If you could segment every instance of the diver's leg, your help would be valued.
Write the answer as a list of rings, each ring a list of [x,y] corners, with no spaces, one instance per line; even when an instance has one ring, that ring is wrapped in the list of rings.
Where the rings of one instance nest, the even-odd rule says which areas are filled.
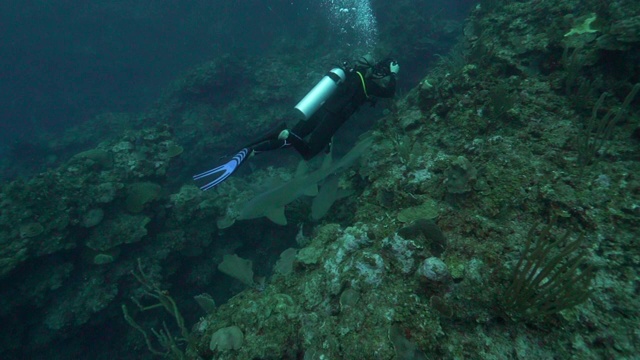
[[[285,139],[275,139],[273,140],[263,141],[257,145],[241,149],[237,154],[233,156],[231,160],[217,167],[210,170],[194,176],[193,178],[202,190],[208,190],[218,185],[224,181],[235,172],[244,161],[255,154],[265,151],[269,151],[284,148],[289,146],[292,144]]]
[[[251,154],[255,154],[266,151],[270,151],[284,148],[289,146],[292,144],[287,139],[289,135],[288,130],[282,130],[287,132],[287,136],[282,139],[277,139],[273,140],[265,141],[252,147],[253,153]]]
[[[311,134],[307,143],[308,145],[308,152],[307,156],[312,157],[316,155],[331,145],[331,142],[334,135],[346,120],[343,116],[339,116],[332,114],[324,119]]]
[[[282,140],[278,139],[281,133],[286,130],[286,124],[283,122],[268,132],[257,139],[244,146],[227,162],[219,166],[205,172],[193,176],[194,180],[202,190],[208,190],[218,185],[224,181],[236,171],[243,162],[257,152],[264,151],[273,150],[287,146],[286,139]]]
[[[220,184],[235,172],[244,161],[255,154],[266,151],[270,151],[290,147],[292,143],[289,138],[302,141],[304,144],[303,140],[286,129],[286,123],[281,124],[259,138],[246,145],[233,156],[231,160],[217,167],[202,173],[198,174],[193,177],[202,190],[208,190]]]
[[[308,144],[304,139],[293,132],[290,132],[288,139],[289,143],[293,146],[296,151],[302,156],[304,160],[310,160],[314,154],[312,154]]]
[[[281,132],[286,131],[287,125],[286,127],[286,123],[282,122],[277,126],[272,129],[268,132],[251,142],[245,145],[244,147],[247,148],[253,147],[255,145],[279,138],[279,136]]]
[[[320,111],[307,120],[301,120],[289,131],[287,139],[296,150],[305,160],[309,160],[314,157],[317,153],[311,148],[309,144],[304,138],[315,132],[318,125],[322,123],[329,114],[330,113],[320,110]]]

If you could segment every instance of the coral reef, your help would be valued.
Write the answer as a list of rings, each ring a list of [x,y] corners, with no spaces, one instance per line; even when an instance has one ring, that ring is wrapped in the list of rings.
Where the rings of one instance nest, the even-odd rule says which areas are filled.
[[[93,144],[36,176],[0,185],[0,316],[2,329],[17,334],[0,340],[0,350],[9,358],[38,358],[54,345],[64,350],[50,358],[72,358],[82,349],[92,358],[267,359],[336,359],[633,358],[640,351],[637,246],[640,199],[638,124],[638,24],[640,5],[637,1],[551,0],[516,2],[484,0],[470,13],[457,46],[441,57],[417,85],[381,110],[366,151],[330,185],[351,194],[337,200],[323,216],[314,216],[314,204],[302,192],[286,202],[286,227],[235,213],[257,195],[294,179],[294,157],[261,155],[265,163],[252,162],[215,189],[204,193],[191,183],[190,175],[215,162],[213,154],[229,150],[283,118],[289,106],[321,75],[329,55],[306,61],[293,54],[270,55],[260,60],[219,56],[177,77],[154,107],[141,115],[107,114],[100,116],[99,141],[77,128],[78,143]],[[404,18],[415,32],[396,39],[407,53],[422,54],[451,35],[458,24],[430,23],[422,8]],[[414,2],[401,1],[375,5],[391,14],[407,10]],[[383,39],[404,25],[394,21],[381,28]],[[616,119],[604,130],[589,125],[590,119]],[[406,38],[424,34],[414,50]],[[89,351],[81,343],[105,337]],[[596,140],[603,146],[582,146]]]

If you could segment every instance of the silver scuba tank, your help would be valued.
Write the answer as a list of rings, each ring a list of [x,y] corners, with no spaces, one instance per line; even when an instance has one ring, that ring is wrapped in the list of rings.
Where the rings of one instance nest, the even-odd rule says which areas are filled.
[[[345,71],[341,68],[333,68],[319,81],[315,87],[311,89],[299,103],[294,107],[303,114],[305,120],[309,119],[326,101],[335,91],[341,83],[345,81],[346,77]]]

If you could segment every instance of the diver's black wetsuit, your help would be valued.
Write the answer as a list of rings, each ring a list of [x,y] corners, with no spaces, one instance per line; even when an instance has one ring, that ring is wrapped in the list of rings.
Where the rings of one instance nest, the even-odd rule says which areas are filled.
[[[273,138],[268,138],[252,147],[255,152],[267,151],[292,146],[298,151],[305,160],[309,160],[326,148],[337,131],[365,102],[373,100],[372,97],[390,98],[395,95],[396,81],[394,73],[389,75],[385,86],[379,85],[377,81],[371,78],[364,77],[364,71],[353,70],[346,72],[346,80],[329,99],[307,120],[301,119],[291,130],[289,136],[286,140],[277,139],[277,132]],[[304,140],[308,136],[308,140]]]
[[[255,153],[293,146],[302,156],[307,161],[326,148],[332,137],[344,122],[366,102],[373,100],[372,97],[392,97],[395,93],[396,82],[395,75],[390,66],[395,66],[395,73],[399,68],[397,63],[389,59],[376,65],[345,71],[346,78],[336,91],[306,122],[299,111],[295,109],[296,115],[300,117],[296,125],[288,132],[288,136],[279,136],[286,127],[285,123],[255,141],[246,145],[240,150],[228,161],[212,169],[193,176],[194,180],[203,191],[214,188],[232,175],[241,164]],[[368,68],[376,77],[365,77]],[[382,86],[377,83],[378,80],[386,80],[386,85]],[[389,70],[382,72],[378,69]]]

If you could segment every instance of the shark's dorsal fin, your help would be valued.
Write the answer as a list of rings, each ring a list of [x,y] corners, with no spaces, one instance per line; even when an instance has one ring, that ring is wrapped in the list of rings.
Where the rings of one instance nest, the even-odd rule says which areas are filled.
[[[270,220],[277,224],[282,226],[287,225],[287,220],[284,213],[284,208],[282,205],[281,207],[277,207],[271,208],[266,211],[264,215]]]
[[[336,200],[339,200],[352,195],[356,192],[352,189],[338,189],[337,193],[336,194]]]
[[[317,184],[314,183],[303,190],[303,195],[313,197],[318,195],[318,188]]]
[[[317,220],[321,219],[328,211],[331,207],[335,201],[338,189],[339,181],[339,176],[335,175],[330,175],[325,181],[320,189],[318,195],[313,199],[312,204],[311,215],[312,219]]]
[[[323,162],[320,169],[325,170],[330,168],[332,164],[332,146],[330,150],[326,155],[323,160]]]
[[[303,160],[301,160],[298,165],[295,173],[294,178],[299,178],[307,174],[308,172],[309,167],[307,162]]]
[[[284,212],[284,207],[298,198],[303,195],[310,195],[312,196],[317,194],[317,184],[325,181],[329,175],[340,173],[355,162],[360,156],[367,152],[373,141],[373,136],[360,141],[345,155],[327,168],[322,168],[308,173],[306,163],[299,164],[295,178],[281,185],[261,193],[257,195],[242,206],[236,219],[239,220],[247,220],[262,217],[266,217],[275,223],[281,225],[286,225],[287,221]],[[332,202],[338,195],[336,191],[327,201]]]

